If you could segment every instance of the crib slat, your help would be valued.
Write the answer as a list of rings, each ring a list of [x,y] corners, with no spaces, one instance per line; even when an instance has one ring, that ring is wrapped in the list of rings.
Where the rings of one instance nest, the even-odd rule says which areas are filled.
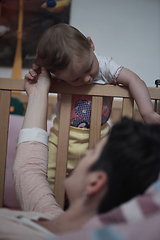
[[[92,96],[92,102],[91,119],[90,129],[89,144],[89,149],[94,147],[100,138],[101,130],[101,121],[102,111],[103,97]]]
[[[126,117],[124,116],[131,118],[133,117],[134,109],[134,100],[133,99],[125,98],[123,99],[122,108],[122,117]]]
[[[11,95],[11,91],[9,91],[1,90],[0,93],[0,132],[0,207],[4,206],[3,205],[4,192],[5,174],[6,165],[7,147],[8,138],[9,120],[10,101]]]
[[[55,185],[55,194],[56,200],[63,209],[64,206],[64,195],[65,195],[63,183],[65,178],[66,178],[66,170],[68,153],[69,133],[70,124],[71,106],[72,96],[69,94],[62,94],[61,97],[61,104],[60,117],[59,126],[58,145],[57,153],[56,166]]]

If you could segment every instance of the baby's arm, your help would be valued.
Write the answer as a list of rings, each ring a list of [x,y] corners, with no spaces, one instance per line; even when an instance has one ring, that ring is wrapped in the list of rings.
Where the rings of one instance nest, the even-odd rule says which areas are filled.
[[[124,68],[123,67],[117,79],[118,84],[123,84],[124,86],[128,86],[131,93],[137,104],[141,115],[145,123],[160,123],[160,115],[159,115],[154,111],[153,107],[148,90],[146,85],[143,80],[140,79],[138,75],[128,69]]]

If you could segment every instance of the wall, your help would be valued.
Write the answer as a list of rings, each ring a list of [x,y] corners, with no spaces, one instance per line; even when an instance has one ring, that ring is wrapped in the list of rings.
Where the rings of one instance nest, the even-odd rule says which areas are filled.
[[[135,72],[146,82],[147,86],[154,86],[155,79],[160,78],[160,29],[159,25],[160,21],[160,0],[85,0],[72,0],[70,24],[76,27],[86,35],[91,37],[95,44],[97,53],[107,56],[111,56],[119,63]],[[0,75],[2,76],[11,77],[11,69],[4,69],[0,68]],[[23,70],[22,76],[23,78],[27,70]]]
[[[12,74],[12,68],[7,68],[9,67],[4,68],[0,67],[0,77],[3,77],[10,78]],[[25,74],[27,73],[29,69],[22,69],[22,73],[20,74],[22,74],[22,78],[24,78]]]

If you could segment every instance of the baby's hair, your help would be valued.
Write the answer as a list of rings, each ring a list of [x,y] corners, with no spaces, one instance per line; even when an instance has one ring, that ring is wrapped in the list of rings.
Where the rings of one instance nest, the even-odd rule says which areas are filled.
[[[38,66],[42,66],[46,68],[48,70],[53,73],[55,73],[59,71],[67,69],[67,67],[75,61],[79,60],[81,57],[85,57],[86,53],[90,51],[90,44],[87,38],[78,30],[72,26],[67,24],[61,23],[56,25],[55,25],[45,31],[39,40],[37,47],[37,55],[35,61],[35,62]]]

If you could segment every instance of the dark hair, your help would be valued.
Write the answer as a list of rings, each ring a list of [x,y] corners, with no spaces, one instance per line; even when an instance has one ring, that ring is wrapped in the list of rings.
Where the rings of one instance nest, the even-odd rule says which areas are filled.
[[[124,202],[125,202],[137,195],[143,194],[146,189],[157,179],[160,169],[160,125],[145,125],[144,123],[135,121],[127,118],[123,118],[119,123],[115,124],[111,130],[110,135],[108,141],[105,146],[100,157],[92,166],[90,170],[93,171],[102,170],[106,172],[108,176],[107,190],[100,204],[98,212],[101,213],[108,211]]]
[[[71,63],[75,60],[74,57],[78,57],[78,59],[86,55],[86,52],[89,52],[90,48],[90,44],[88,40],[80,31],[73,27],[68,24],[62,23],[60,23],[46,30],[39,40],[37,47],[37,56],[35,60],[35,62],[37,65],[45,67],[48,70],[53,73],[55,73],[58,71],[66,69],[70,64]]]

